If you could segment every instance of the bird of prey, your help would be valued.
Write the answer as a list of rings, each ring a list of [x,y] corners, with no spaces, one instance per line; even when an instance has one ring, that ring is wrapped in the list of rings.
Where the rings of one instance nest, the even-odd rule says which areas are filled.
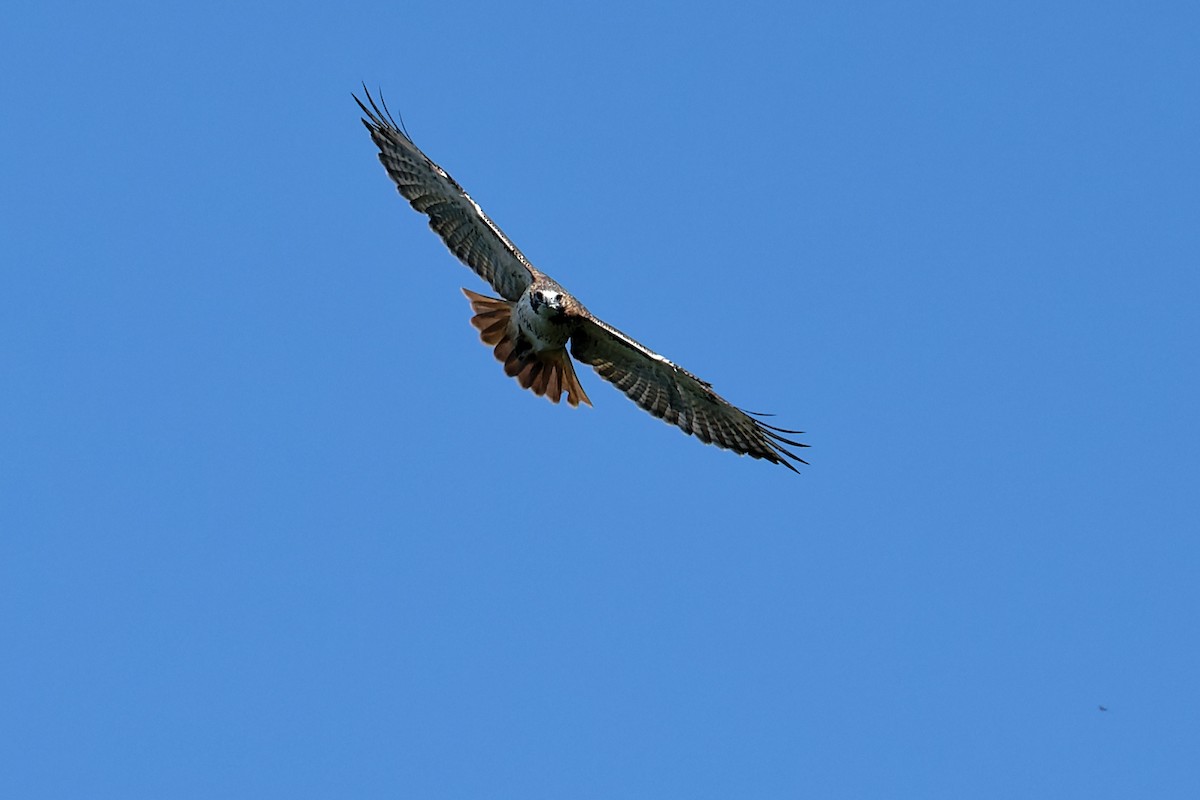
[[[383,106],[378,105],[364,87],[366,102],[353,97],[365,116],[362,120],[379,150],[379,158],[398,190],[417,212],[423,213],[450,251],[502,295],[496,299],[462,288],[474,312],[471,322],[509,376],[515,377],[521,386],[557,404],[564,392],[568,405],[592,404],[575,373],[570,356],[590,366],[648,412],[709,444],[797,470],[791,462],[808,463],[786,448],[808,446],[784,436],[803,432],[774,427],[761,419],[768,415],[740,410],[714,392],[711,385],[592,315],[578,300],[534,266],[449,174],[425,155]]]

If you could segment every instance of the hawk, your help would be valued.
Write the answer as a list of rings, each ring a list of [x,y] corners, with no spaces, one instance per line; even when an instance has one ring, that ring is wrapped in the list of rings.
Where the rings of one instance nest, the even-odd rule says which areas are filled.
[[[761,420],[768,415],[739,409],[715,393],[711,385],[592,315],[581,303],[554,280],[537,270],[461,186],[417,147],[383,104],[382,110],[364,87],[367,104],[353,96],[365,116],[362,121],[379,149],[379,159],[404,198],[422,214],[452,253],[501,294],[500,299],[462,289],[474,312],[471,322],[507,372],[523,387],[557,404],[564,393],[570,406],[592,405],[574,370],[571,357],[591,367],[649,413],[712,445],[797,470],[791,462],[808,463],[786,448],[808,446],[783,436],[803,433],[776,427]]]

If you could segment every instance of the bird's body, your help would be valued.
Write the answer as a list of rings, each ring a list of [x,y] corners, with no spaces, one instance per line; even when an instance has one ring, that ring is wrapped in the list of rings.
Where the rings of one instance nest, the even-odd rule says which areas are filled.
[[[534,352],[563,348],[578,327],[578,316],[569,316],[564,309],[569,306],[578,312],[582,305],[560,288],[551,287],[551,281],[537,281],[524,291],[514,306],[514,314],[519,335],[529,341]]]
[[[769,425],[750,413],[740,410],[715,393],[710,385],[592,315],[580,302],[549,277],[537,270],[450,176],[421,152],[390,116],[367,93],[367,105],[355,98],[366,116],[363,121],[380,151],[380,160],[401,193],[416,210],[429,216],[430,226],[459,259],[492,285],[502,297],[494,298],[463,289],[475,313],[471,321],[509,375],[516,378],[522,386],[557,403],[565,393],[568,405],[592,404],[574,372],[572,358],[589,365],[648,412],[711,444],[795,469],[791,461],[806,463],[783,446],[806,447],[781,435],[799,433]]]

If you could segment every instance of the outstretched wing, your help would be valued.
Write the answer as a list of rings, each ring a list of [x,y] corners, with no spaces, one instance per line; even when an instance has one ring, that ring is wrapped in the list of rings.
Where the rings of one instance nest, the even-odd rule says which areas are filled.
[[[386,109],[381,110],[364,86],[368,106],[355,96],[355,100],[366,116],[362,120],[380,151],[379,158],[400,192],[416,210],[428,216],[431,227],[458,258],[494,287],[505,298],[514,302],[539,273],[516,247],[451,176],[426,156],[396,123]]]
[[[578,360],[593,366],[597,373],[620,389],[643,409],[707,443],[798,470],[789,462],[808,463],[783,446],[807,447],[782,435],[803,433],[772,426],[756,418],[764,415],[743,411],[716,394],[710,385],[585,311],[580,316],[580,326],[571,339],[571,353]]]

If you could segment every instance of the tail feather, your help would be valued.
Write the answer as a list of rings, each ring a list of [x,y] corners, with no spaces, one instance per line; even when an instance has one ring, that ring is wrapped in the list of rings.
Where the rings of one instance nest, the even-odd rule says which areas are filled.
[[[506,335],[509,320],[506,318],[489,323],[487,327],[480,328],[481,338],[486,344],[495,345],[499,343]]]
[[[520,365],[520,370],[517,376],[517,380],[523,388],[532,388],[535,374],[539,372],[541,367],[540,362],[534,357],[524,361]]]
[[[550,397],[549,385],[552,376],[557,374],[559,368],[556,362],[541,361],[542,369],[534,378],[532,389],[537,395]],[[557,394],[552,398],[552,402],[557,402]]]
[[[504,360],[504,372],[511,377],[517,378],[526,364],[523,356],[517,353],[510,343],[508,354]],[[512,340],[507,339],[496,346],[498,350],[503,345]]]
[[[567,393],[567,403],[573,407],[577,407],[582,402],[591,407],[591,402],[579,381],[570,357],[564,349],[561,355],[559,378],[560,385]]]
[[[481,340],[492,347],[497,360],[501,361],[506,374],[517,379],[521,386],[557,404],[565,391],[568,405],[576,408],[581,402],[590,406],[591,402],[579,381],[570,357],[565,349],[536,353],[526,347],[519,348],[509,329],[513,304],[506,300],[484,296],[463,288],[463,292],[468,299],[474,312],[471,323],[480,333]]]
[[[494,356],[502,362],[506,362],[514,347],[512,340],[508,338],[504,338],[494,346]]]

